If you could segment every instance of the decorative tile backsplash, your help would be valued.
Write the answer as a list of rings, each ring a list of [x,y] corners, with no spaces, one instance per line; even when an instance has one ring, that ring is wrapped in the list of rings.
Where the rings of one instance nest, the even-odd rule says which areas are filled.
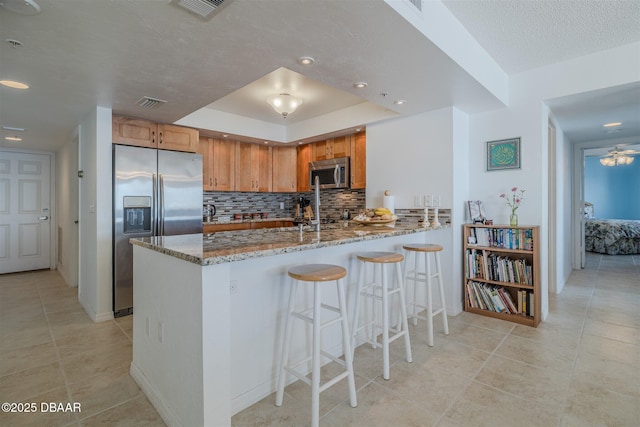
[[[295,216],[296,205],[299,197],[301,196],[310,201],[313,208],[314,192],[296,193],[267,193],[245,192],[204,192],[203,197],[203,205],[212,204],[216,206],[216,216],[232,216],[237,213],[267,213],[270,218],[290,218]],[[350,215],[355,216],[359,210],[365,208],[365,190],[337,189],[324,189],[320,191],[321,209],[321,219],[340,219],[344,209],[349,209]],[[284,209],[280,209],[280,203],[284,203]]]
[[[298,193],[267,193],[245,192],[206,192],[203,196],[203,204],[213,204],[216,208],[216,217],[223,216],[232,216],[237,213],[245,214],[260,213],[267,213],[269,218],[291,218],[295,216],[296,204],[300,196],[310,201],[313,209],[314,192]],[[321,219],[341,219],[343,210],[348,208],[351,218],[358,214],[360,210],[365,208],[366,200],[366,190],[336,189],[324,189],[320,191],[321,205]],[[396,209],[395,212],[398,216],[400,221],[413,222],[419,222],[424,216],[424,209]],[[438,218],[441,224],[451,224],[451,209],[439,208]],[[433,222],[434,211],[432,207],[429,211],[429,221]],[[280,203],[284,203],[284,209],[280,209]]]

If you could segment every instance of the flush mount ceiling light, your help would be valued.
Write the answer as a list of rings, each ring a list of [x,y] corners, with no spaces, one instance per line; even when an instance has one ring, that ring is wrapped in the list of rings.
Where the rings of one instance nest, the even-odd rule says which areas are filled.
[[[27,89],[30,87],[26,84],[21,82],[10,80],[0,80],[0,84],[4,85],[4,86],[13,88],[18,89]]]
[[[286,119],[288,115],[294,112],[303,102],[301,98],[293,96],[287,93],[281,93],[277,95],[272,95],[268,97],[266,101],[271,105],[274,110],[280,114]]]
[[[356,88],[360,89],[365,88],[368,86],[368,83],[364,82],[357,82],[353,84],[353,87]]]
[[[398,105],[402,105],[406,103],[408,101],[404,100],[398,100],[393,102],[395,103],[393,104]]]
[[[612,123],[607,123],[602,126],[606,128],[621,126],[620,125],[623,123],[621,122],[610,122]]]
[[[304,57],[300,57],[297,59],[297,63],[301,65],[310,65],[314,63],[315,61],[316,60],[312,57],[306,56],[302,56]]]
[[[23,15],[34,15],[40,13],[41,9],[39,5],[33,0],[0,0],[0,7],[4,8],[12,12]]]

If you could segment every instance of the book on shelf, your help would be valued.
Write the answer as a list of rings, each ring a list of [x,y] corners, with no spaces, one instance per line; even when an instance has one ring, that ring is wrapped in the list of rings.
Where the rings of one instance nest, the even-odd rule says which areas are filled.
[[[467,250],[465,267],[465,271],[468,278],[477,279],[489,280],[508,283],[517,283],[527,285],[533,285],[532,268],[525,259],[512,259],[506,256],[499,255],[490,251],[472,248]]]
[[[533,251],[533,233],[532,229],[522,228],[523,229],[505,228],[496,228],[474,227],[470,230],[471,235],[475,237],[475,241],[478,246],[503,248],[504,249],[513,249]]]
[[[501,286],[495,285],[469,280],[466,285],[466,295],[469,307],[500,313],[513,314],[522,314],[528,316],[533,316],[534,310],[534,293],[526,290],[518,289],[515,294],[516,301],[508,289]]]

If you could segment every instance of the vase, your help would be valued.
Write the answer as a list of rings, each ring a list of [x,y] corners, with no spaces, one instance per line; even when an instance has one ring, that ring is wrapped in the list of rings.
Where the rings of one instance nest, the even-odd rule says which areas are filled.
[[[518,224],[518,217],[516,213],[514,212],[512,212],[510,216],[510,226],[517,226]]]

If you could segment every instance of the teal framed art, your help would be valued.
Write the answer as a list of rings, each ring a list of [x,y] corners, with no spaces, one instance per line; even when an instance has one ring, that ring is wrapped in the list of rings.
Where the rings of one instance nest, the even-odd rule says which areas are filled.
[[[521,169],[520,137],[508,139],[492,141],[487,141],[486,154],[486,165],[487,171],[491,171],[513,169]]]

